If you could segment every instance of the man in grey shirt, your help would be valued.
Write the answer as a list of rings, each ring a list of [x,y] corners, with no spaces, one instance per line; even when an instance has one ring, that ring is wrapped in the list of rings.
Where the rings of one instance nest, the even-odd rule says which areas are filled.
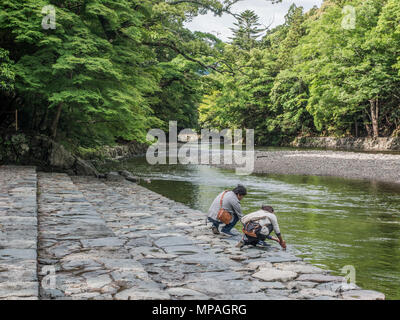
[[[221,230],[224,234],[233,235],[230,231],[243,216],[241,208],[240,202],[247,193],[246,187],[239,185],[232,190],[233,191],[222,192],[216,197],[211,205],[209,210],[208,219],[212,224],[212,230],[214,234],[219,234],[219,226],[222,222],[218,221],[217,216],[221,206],[220,204],[221,198],[224,195],[222,202],[222,208],[228,211],[232,215],[232,219],[230,223],[224,226]]]

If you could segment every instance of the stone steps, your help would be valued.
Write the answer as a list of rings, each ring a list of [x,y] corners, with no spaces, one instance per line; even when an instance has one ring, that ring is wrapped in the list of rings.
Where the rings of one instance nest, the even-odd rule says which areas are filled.
[[[37,203],[36,198],[37,182],[36,167],[0,166],[0,299],[22,299],[37,300],[39,296],[37,269]]]

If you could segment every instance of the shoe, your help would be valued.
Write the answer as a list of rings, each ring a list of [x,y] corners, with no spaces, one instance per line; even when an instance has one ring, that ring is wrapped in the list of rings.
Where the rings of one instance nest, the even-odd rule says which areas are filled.
[[[211,229],[214,234],[220,234],[220,233],[217,227],[213,226],[212,225]]]
[[[235,236],[235,234],[229,231],[227,231],[221,230],[221,232],[225,235],[231,236]]]
[[[240,240],[236,246],[236,248],[240,248],[239,249],[243,247],[244,245],[244,241],[242,240]]]
[[[265,242],[260,240],[261,241],[258,241],[257,245],[258,244],[265,247],[270,247],[270,245]]]

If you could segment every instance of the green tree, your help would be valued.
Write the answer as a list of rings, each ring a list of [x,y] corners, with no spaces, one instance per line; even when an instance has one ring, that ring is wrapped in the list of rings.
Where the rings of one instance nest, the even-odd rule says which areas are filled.
[[[16,73],[15,87],[18,95],[24,99],[20,107],[23,122],[31,121],[30,127],[47,132],[55,138],[60,126],[64,135],[77,139],[83,143],[91,141],[112,141],[115,136],[128,140],[144,140],[144,133],[152,121],[151,111],[144,96],[154,91],[156,87],[157,74],[156,69],[143,65],[152,52],[140,44],[145,31],[140,25],[148,12],[137,1],[73,1],[65,3],[53,3],[56,7],[56,28],[45,30],[41,24],[43,16],[40,10],[49,3],[37,0],[22,2],[2,1],[1,6],[0,28],[2,32],[2,45],[10,51],[10,58],[15,61]]]
[[[359,130],[359,123],[363,121],[368,135],[379,136],[379,112],[382,108],[386,108],[388,101],[398,89],[398,77],[393,68],[393,57],[389,54],[379,50],[373,43],[374,34],[382,8],[382,1],[373,0],[349,2],[355,6],[357,14],[357,21],[355,29],[343,30],[341,23],[343,17],[342,8],[338,6],[326,6],[320,18],[314,21],[310,25],[309,33],[303,38],[297,52],[304,62],[299,63],[296,68],[301,74],[310,87],[310,96],[307,108],[313,116],[316,127],[325,134],[349,135]]]
[[[400,113],[399,52],[399,3],[394,0],[356,0],[350,1],[326,0],[320,9],[314,8],[304,14],[302,8],[292,5],[285,18],[285,24],[268,31],[260,43],[259,50],[237,49],[237,45],[224,47],[223,55],[233,70],[233,74],[213,75],[216,84],[213,91],[206,96],[200,108],[200,122],[206,125],[220,127],[244,127],[256,129],[256,140],[260,143],[287,143],[297,135],[318,135],[357,136],[366,135],[373,136],[399,134]],[[356,13],[354,28],[343,28],[347,12],[343,8],[347,5],[353,5]]]
[[[0,47],[0,96],[2,100],[0,111],[0,130],[4,127],[8,127],[14,119],[11,114],[12,110],[12,107],[15,102],[15,98],[14,83],[15,77],[14,66],[13,62],[9,58],[8,53],[9,52]]]
[[[198,107],[202,99],[203,94],[202,89],[203,85],[201,81],[202,76],[199,72],[199,68],[198,64],[186,60],[179,55],[171,61],[158,64],[162,75],[158,91],[155,95],[155,101],[151,105],[154,112],[160,120],[164,121],[164,129],[168,129],[168,120],[177,120],[179,129],[188,128],[197,128],[198,118]]]
[[[400,91],[399,87],[400,63],[400,5],[399,1],[393,0],[389,0],[383,8],[376,27],[373,31],[367,45],[374,48],[376,57],[379,63],[385,66],[387,73],[385,85],[389,86],[390,93],[384,97],[384,103],[381,118],[384,122],[384,134],[387,135],[391,134],[396,135],[400,135]],[[398,70],[398,74],[396,75],[394,70]]]
[[[234,24],[236,28],[230,28],[234,36],[230,38],[233,44],[244,50],[249,50],[257,46],[257,40],[262,34],[266,29],[261,27],[258,15],[254,11],[250,10],[246,10],[236,17],[237,20]]]
[[[14,90],[14,85],[13,87],[14,82],[15,74],[13,70],[13,65],[9,58],[8,54],[7,50],[6,52],[3,48],[0,48],[0,90],[3,92],[8,92]]]

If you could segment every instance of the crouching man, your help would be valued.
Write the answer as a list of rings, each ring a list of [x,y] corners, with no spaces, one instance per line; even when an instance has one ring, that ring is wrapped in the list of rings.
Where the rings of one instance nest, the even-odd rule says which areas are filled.
[[[267,245],[264,241],[268,239],[278,242],[285,251],[286,247],[286,242],[282,239],[277,218],[272,207],[263,205],[260,210],[256,211],[245,216],[240,220],[243,224],[243,230],[244,234],[242,240],[235,246],[240,248],[246,245],[251,245],[255,246],[259,244],[266,246]],[[277,237],[277,238],[270,236],[270,232],[274,231]]]
[[[219,226],[222,222],[218,220],[218,214],[221,209],[226,210],[231,216],[231,221],[225,224],[221,231],[223,233],[230,236],[235,235],[230,231],[243,216],[241,208],[240,202],[247,193],[246,188],[240,184],[231,191],[226,191],[222,192],[216,197],[211,205],[209,210],[208,219],[212,224],[212,230],[214,234],[220,234]]]

